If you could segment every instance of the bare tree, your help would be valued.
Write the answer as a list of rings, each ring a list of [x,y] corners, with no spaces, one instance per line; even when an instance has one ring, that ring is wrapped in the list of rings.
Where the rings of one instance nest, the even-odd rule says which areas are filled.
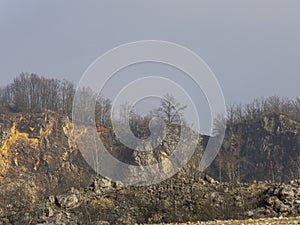
[[[2,89],[1,94],[1,105],[9,106],[10,109],[16,111],[23,111],[38,112],[45,109],[61,112],[65,114],[70,114],[72,108],[72,104],[75,91],[74,85],[70,82],[65,80],[61,81],[56,79],[49,79],[33,74],[21,73],[20,76],[16,77],[13,82]]]
[[[74,84],[66,80],[64,80],[61,82],[60,89],[60,94],[61,98],[60,105],[61,103],[60,110],[63,114],[70,115],[72,111],[73,99],[74,99],[75,89]]]
[[[76,116],[76,120],[77,120],[86,124],[89,124],[93,122],[92,120],[93,119],[89,117],[95,113],[95,109],[96,95],[93,91],[93,90],[88,87],[82,87],[76,91],[76,101],[73,107],[73,111],[75,112]]]
[[[169,124],[177,124],[181,122],[181,118],[183,115],[184,110],[188,107],[186,105],[182,105],[172,96],[168,94],[164,96],[165,98],[161,100],[160,105],[160,106],[157,110],[157,114],[161,117]]]
[[[111,100],[107,98],[101,96],[97,98],[96,105],[96,112],[95,110],[96,116],[96,121],[101,123],[102,124],[107,127],[111,127],[111,121],[110,117],[111,109]]]

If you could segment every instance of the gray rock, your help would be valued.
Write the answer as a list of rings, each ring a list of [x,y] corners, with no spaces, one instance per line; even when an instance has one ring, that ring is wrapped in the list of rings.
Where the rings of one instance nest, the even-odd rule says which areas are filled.
[[[111,224],[107,221],[97,221],[92,224],[96,225],[109,225]]]
[[[246,216],[252,218],[254,216],[254,212],[252,211],[247,211],[246,214]]]
[[[279,200],[277,196],[269,196],[271,197],[266,197],[268,198],[264,201],[270,206],[273,206],[275,202]]]
[[[292,199],[294,197],[294,193],[293,189],[289,186],[286,186],[280,189],[278,197],[282,200],[288,199]]]
[[[45,210],[46,216],[49,217],[53,217],[54,216],[54,212],[52,208],[51,207],[47,207]]]
[[[49,198],[49,202],[52,204],[56,203],[55,202],[55,197],[52,195],[50,195]]]
[[[238,207],[242,207],[243,205],[243,200],[241,196],[234,196],[234,205]]]
[[[115,187],[117,188],[121,188],[125,185],[120,181],[116,181],[115,183]]]
[[[112,187],[112,183],[110,179],[106,178],[102,178],[100,181],[100,186],[103,188],[108,188]]]
[[[219,182],[214,180],[213,178],[207,175],[205,175],[204,180],[211,184],[218,184]]]
[[[295,192],[295,197],[299,199],[300,199],[300,187],[296,188],[294,192]]]
[[[63,195],[56,196],[57,204],[58,202],[59,207],[64,208],[73,208],[77,206],[79,201],[78,200],[77,196],[74,194],[61,194]]]
[[[291,211],[291,208],[288,206],[284,204],[283,204],[279,199],[275,201],[274,208],[276,212],[283,213]]]

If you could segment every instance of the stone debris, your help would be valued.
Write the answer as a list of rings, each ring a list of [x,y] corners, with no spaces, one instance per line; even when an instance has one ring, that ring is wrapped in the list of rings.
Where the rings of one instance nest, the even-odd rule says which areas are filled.
[[[61,194],[63,195],[56,196],[57,203],[59,207],[64,208],[73,208],[77,206],[78,204],[78,199],[76,195],[74,194]]]
[[[295,215],[299,213],[300,201],[300,186],[298,182],[292,181],[289,185],[285,184],[277,185],[268,189],[267,190],[265,194],[264,201],[266,204],[266,209],[269,209],[268,213],[269,212],[276,212],[276,214],[280,216],[284,216]]]

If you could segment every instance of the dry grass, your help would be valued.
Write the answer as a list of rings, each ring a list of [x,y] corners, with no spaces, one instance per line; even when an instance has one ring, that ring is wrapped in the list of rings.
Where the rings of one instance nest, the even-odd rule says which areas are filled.
[[[291,225],[300,224],[300,217],[294,217],[290,218],[278,218],[258,219],[238,220],[218,221],[217,219],[216,221],[204,222],[193,222],[181,223],[177,223],[167,224],[170,225],[185,225],[183,224],[192,225],[249,225]]]

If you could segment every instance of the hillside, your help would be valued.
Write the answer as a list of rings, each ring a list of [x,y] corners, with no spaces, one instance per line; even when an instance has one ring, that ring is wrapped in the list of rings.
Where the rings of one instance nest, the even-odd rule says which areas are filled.
[[[292,179],[300,179],[300,122],[283,113],[271,113],[254,120],[245,120],[242,122],[228,126],[222,148],[217,158],[207,172],[212,176],[218,180],[233,182],[250,182],[254,180],[260,181],[283,182],[287,182]]]
[[[259,180],[264,179],[269,175],[261,176],[259,172],[263,170],[270,171],[268,160],[279,158],[274,165],[283,167],[275,176],[282,176],[286,168],[290,167],[296,177],[300,174],[293,170],[299,156],[299,124],[283,115],[271,115],[254,123],[240,124],[228,129],[221,154],[226,158],[226,149],[239,149],[249,163],[255,164],[261,162],[257,175],[253,172],[252,177],[240,170],[240,176],[247,177],[249,183],[229,182],[216,182],[219,170],[214,168],[220,159],[207,171],[215,175],[215,180],[208,176],[198,173],[198,163],[208,137],[199,136],[200,140],[195,154],[189,164],[173,177],[158,184],[145,187],[128,187],[119,182],[115,183],[105,178],[97,177],[82,157],[74,141],[74,134],[72,124],[68,117],[51,111],[45,111],[41,113],[19,113],[3,112],[0,116],[1,139],[0,156],[0,216],[2,224],[102,224],[165,223],[178,222],[253,218],[287,216],[300,216],[300,181],[288,173],[284,180],[295,180],[289,184],[276,184],[272,182],[250,182],[251,179]],[[121,145],[115,138],[112,131],[99,125],[98,130],[100,136],[107,146],[115,146],[110,150],[114,156],[125,162],[139,165],[161,161],[161,151],[170,154],[176,145],[176,139],[182,128],[174,125],[168,128],[168,133],[165,139],[169,144],[163,142],[154,152],[137,154]],[[251,151],[255,151],[261,157],[252,157]],[[289,160],[285,154],[292,154],[293,160]],[[161,168],[161,172],[172,168],[172,164],[167,168]],[[119,176],[126,176],[126,171],[122,171]],[[237,134],[243,135],[237,140]],[[232,147],[228,148],[228,143],[232,143]],[[227,176],[223,169],[223,177]],[[240,159],[240,154],[234,156]],[[264,148],[255,148],[262,145]],[[253,142],[251,146],[249,139]]]

